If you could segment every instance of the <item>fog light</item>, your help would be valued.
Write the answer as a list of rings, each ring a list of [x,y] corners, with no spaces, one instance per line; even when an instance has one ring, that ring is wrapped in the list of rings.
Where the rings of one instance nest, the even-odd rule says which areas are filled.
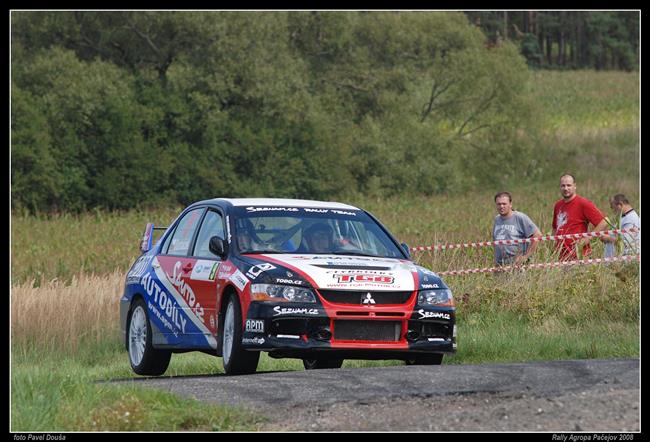
[[[408,330],[406,334],[406,339],[409,341],[417,341],[420,335],[420,333],[415,330]]]
[[[332,340],[331,339],[332,335],[331,331],[327,328],[320,328],[313,333],[313,338],[317,340],[326,341]]]

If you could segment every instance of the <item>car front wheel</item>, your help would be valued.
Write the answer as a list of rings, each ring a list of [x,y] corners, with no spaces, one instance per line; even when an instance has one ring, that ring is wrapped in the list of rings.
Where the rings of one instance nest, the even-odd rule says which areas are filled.
[[[171,357],[171,351],[156,349],[152,346],[152,331],[145,304],[143,300],[138,299],[134,304],[130,314],[127,334],[129,358],[132,369],[136,374],[156,376],[161,375],[165,372],[169,364]]]

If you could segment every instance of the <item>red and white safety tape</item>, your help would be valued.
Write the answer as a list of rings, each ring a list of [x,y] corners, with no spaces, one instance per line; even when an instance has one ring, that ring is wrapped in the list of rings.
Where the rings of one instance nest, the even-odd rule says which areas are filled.
[[[630,229],[618,229],[603,231],[572,234],[560,235],[552,235],[522,239],[489,241],[467,243],[449,244],[443,244],[437,245],[412,247],[411,251],[419,251],[442,250],[459,248],[482,247],[498,245],[509,245],[552,240],[575,239],[589,237],[599,237],[605,235],[610,235],[630,233],[635,233],[641,231],[637,227]]]
[[[456,270],[440,272],[436,273],[441,276],[450,276],[479,273],[492,273],[503,272],[516,269],[519,270],[523,270],[545,268],[558,268],[567,266],[582,265],[597,264],[622,261],[631,261],[636,260],[640,261],[640,255],[625,255],[618,257],[604,258],[588,259],[568,261],[562,261],[554,262],[523,265],[517,266],[513,265],[497,267]]]

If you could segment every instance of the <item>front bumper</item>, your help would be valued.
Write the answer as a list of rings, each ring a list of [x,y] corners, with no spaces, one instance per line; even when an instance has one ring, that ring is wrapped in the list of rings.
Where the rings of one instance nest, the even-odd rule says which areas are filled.
[[[246,350],[269,351],[271,356],[288,357],[305,357],[317,353],[326,352],[347,358],[370,359],[397,359],[415,354],[430,353],[455,353],[456,346],[455,310],[451,308],[428,308],[425,315],[421,307],[406,310],[392,307],[326,309],[321,305],[265,302],[252,302],[249,308],[242,343]]]

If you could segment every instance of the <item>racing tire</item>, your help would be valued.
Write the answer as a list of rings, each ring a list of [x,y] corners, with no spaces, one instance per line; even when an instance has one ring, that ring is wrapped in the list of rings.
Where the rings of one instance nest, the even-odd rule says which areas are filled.
[[[240,304],[237,296],[233,294],[229,298],[227,302],[222,336],[222,353],[224,372],[229,375],[253,374],[257,369],[260,356],[260,351],[247,351],[242,347],[243,327],[242,316]]]
[[[133,305],[130,312],[127,324],[127,345],[131,367],[135,373],[140,375],[157,376],[161,375],[165,372],[169,365],[172,353],[168,350],[155,349],[152,344],[152,330],[145,302],[141,299],[137,299]]]
[[[303,365],[306,370],[319,369],[334,369],[341,368],[344,360],[342,359],[335,358],[333,359],[303,359]]]
[[[405,365],[441,365],[443,358],[444,354],[440,353],[436,353],[432,354],[428,354],[416,356],[410,359],[405,360]]]

